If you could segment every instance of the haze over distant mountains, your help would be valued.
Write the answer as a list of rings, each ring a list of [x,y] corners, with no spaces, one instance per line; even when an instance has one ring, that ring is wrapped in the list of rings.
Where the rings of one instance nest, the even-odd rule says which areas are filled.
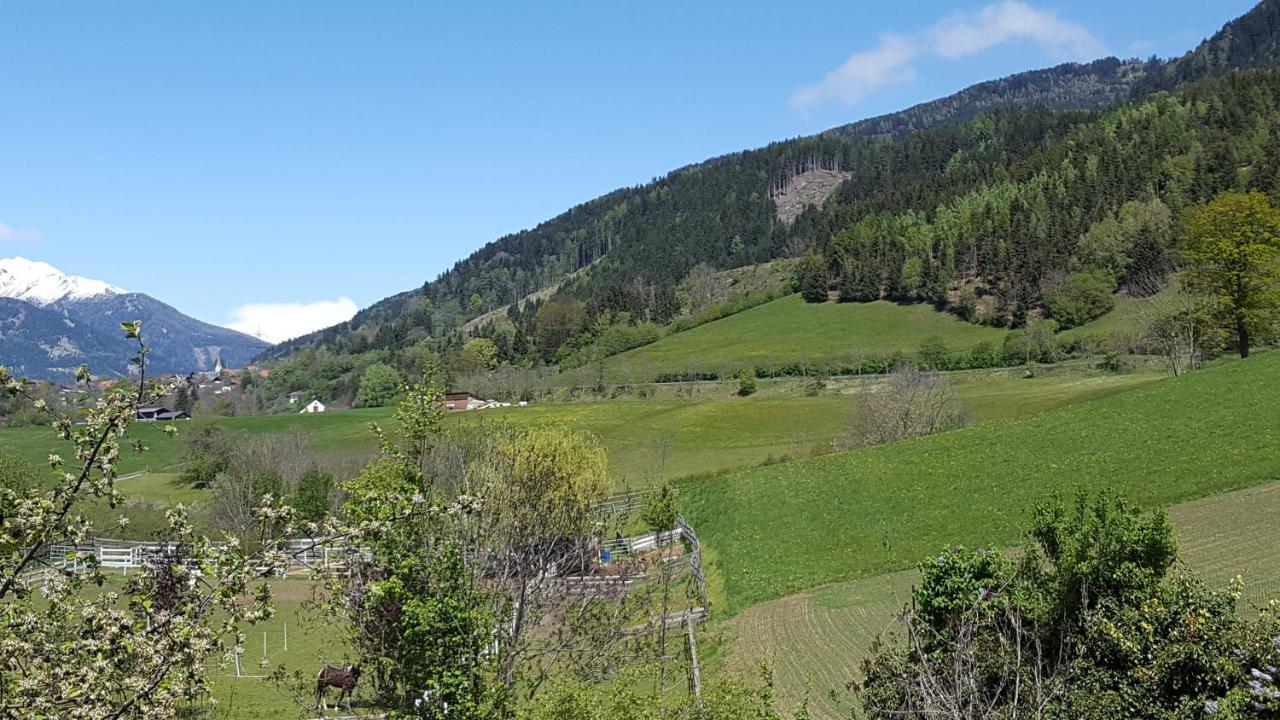
[[[219,357],[227,367],[239,367],[270,344],[240,332],[201,322],[148,295],[129,291],[103,281],[65,274],[47,263],[17,257],[0,259],[0,362],[20,376],[58,381],[71,381],[75,368],[85,364],[97,375],[127,375],[133,348],[122,336],[120,322],[142,319],[144,338],[150,348],[147,365],[152,372],[187,372],[212,369]]]

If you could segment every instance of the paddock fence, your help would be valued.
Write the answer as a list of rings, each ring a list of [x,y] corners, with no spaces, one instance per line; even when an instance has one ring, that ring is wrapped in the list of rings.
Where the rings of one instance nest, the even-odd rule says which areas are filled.
[[[50,583],[85,570],[93,563],[102,569],[125,574],[150,566],[165,554],[174,552],[177,543],[96,538],[83,544],[61,543],[50,544],[34,557],[34,561],[22,576],[27,584],[46,586]],[[601,565],[643,555],[680,543],[684,544],[684,552],[676,557],[665,557],[658,561],[668,568],[686,567],[694,580],[701,604],[697,612],[686,616],[698,623],[707,618],[708,600],[701,545],[697,533],[683,518],[678,518],[673,530],[599,541]],[[343,571],[354,553],[368,559],[367,552],[360,548],[319,538],[299,538],[288,541],[284,549],[290,563],[283,574],[300,571]],[[557,581],[565,593],[580,594],[600,587],[611,586],[623,589],[645,582],[643,577],[611,577],[606,575],[582,574],[561,576]],[[614,508],[639,507],[648,493],[638,492],[610,498]],[[226,543],[211,543],[214,551],[227,551]]]
[[[65,543],[50,544],[34,556],[31,566],[23,573],[23,580],[29,583],[45,585],[52,580],[85,571],[92,563],[105,570],[118,571],[125,575],[152,564],[163,555],[174,551],[178,544],[172,543],[95,538],[91,541],[79,544]],[[313,538],[300,538],[288,541],[284,550],[290,562],[285,573],[302,570],[341,570],[346,564],[350,553],[359,550],[346,545]],[[227,543],[210,543],[213,551],[222,552],[227,550]]]

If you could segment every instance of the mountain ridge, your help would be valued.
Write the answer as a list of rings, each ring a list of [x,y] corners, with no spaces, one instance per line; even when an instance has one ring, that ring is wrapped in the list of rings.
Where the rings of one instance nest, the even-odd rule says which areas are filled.
[[[144,336],[149,348],[148,369],[157,373],[186,373],[213,369],[218,360],[231,367],[242,365],[270,345],[246,334],[197,320],[144,293],[130,292],[107,282],[65,274],[50,264],[19,257],[0,259],[0,362],[19,376],[65,382],[73,380],[76,367],[86,365],[97,375],[127,375],[130,371],[129,360],[135,349],[124,339],[119,323],[142,319]]]
[[[128,293],[124,289],[102,281],[66,274],[49,264],[41,261],[33,261],[20,256],[9,258],[0,258],[0,297],[22,300],[37,305],[45,306],[67,299],[78,300],[103,295],[115,295]]]

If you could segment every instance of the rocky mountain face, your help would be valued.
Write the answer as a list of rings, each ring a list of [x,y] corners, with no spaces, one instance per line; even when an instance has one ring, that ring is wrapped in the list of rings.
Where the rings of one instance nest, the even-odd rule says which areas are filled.
[[[212,369],[219,357],[228,368],[242,365],[270,345],[251,336],[196,320],[145,294],[130,292],[105,282],[64,274],[48,264],[19,258],[0,259],[0,362],[20,376],[70,383],[78,366],[87,365],[96,375],[123,375],[129,372],[133,348],[122,336],[120,322],[143,320],[144,336],[149,347],[148,366],[152,372],[187,372]]]

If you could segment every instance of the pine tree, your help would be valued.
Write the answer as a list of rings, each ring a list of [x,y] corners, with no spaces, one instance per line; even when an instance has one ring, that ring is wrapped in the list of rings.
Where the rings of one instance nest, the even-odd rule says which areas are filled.
[[[829,280],[826,264],[822,257],[814,252],[810,251],[803,256],[797,265],[794,278],[794,289],[800,292],[805,301],[810,303],[825,302],[828,298],[828,288]]]

